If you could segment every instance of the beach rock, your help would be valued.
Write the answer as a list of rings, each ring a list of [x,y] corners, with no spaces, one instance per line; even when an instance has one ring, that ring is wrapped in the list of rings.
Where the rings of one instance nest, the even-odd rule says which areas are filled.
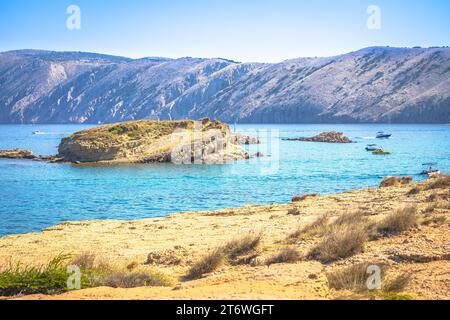
[[[251,135],[246,135],[239,133],[236,133],[232,134],[232,141],[239,144],[244,145],[260,144],[261,142],[258,137],[250,136]]]
[[[97,162],[136,163],[171,162],[178,164],[203,163],[224,163],[249,158],[249,154],[241,147],[233,137],[227,124],[207,118],[203,118],[198,121],[189,120],[173,121],[133,121],[101,126],[78,132],[62,140],[58,149],[60,157],[69,162],[93,163]]]
[[[53,163],[65,162],[63,161],[65,160],[57,156],[49,156],[41,155],[37,156],[33,154],[34,153],[30,150],[15,149],[11,150],[0,150],[0,158],[15,159],[28,160],[39,161],[43,161]]]
[[[299,141],[314,142],[335,143],[352,143],[353,141],[348,138],[349,137],[344,136],[342,132],[331,131],[329,132],[323,132],[318,135],[311,137],[288,138],[282,140],[289,141]]]
[[[413,180],[414,179],[410,176],[406,177],[397,177],[392,176],[390,177],[384,178],[380,184],[380,188],[395,186],[400,185],[410,184]]]
[[[35,159],[38,157],[32,154],[34,153],[30,150],[14,149],[12,150],[0,150],[0,158],[17,159]]]

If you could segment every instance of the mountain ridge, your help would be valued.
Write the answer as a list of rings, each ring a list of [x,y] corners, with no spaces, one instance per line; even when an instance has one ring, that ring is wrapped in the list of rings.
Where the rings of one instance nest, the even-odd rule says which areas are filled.
[[[160,57],[151,57],[135,59],[117,56],[84,52],[63,52],[36,50],[17,50],[0,53],[0,123],[109,123],[142,119],[161,120],[198,119],[205,116],[228,122],[253,123],[450,123],[450,51],[449,47],[415,48],[369,47],[357,51],[330,57],[289,59],[278,63],[244,63],[222,58],[200,58],[186,57],[175,59]]]

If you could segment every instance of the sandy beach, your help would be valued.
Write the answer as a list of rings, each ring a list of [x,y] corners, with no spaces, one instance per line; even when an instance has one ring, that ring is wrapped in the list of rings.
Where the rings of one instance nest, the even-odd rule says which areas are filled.
[[[450,244],[448,217],[450,213],[448,203],[449,187],[411,192],[415,185],[409,184],[383,188],[363,189],[339,194],[312,196],[301,201],[285,204],[262,206],[246,206],[242,208],[211,211],[179,213],[163,218],[126,221],[84,221],[63,223],[37,233],[6,236],[0,239],[0,262],[12,261],[30,265],[44,264],[59,253],[79,254],[85,252],[93,252],[118,266],[134,265],[140,270],[157,270],[172,279],[173,285],[165,287],[116,288],[102,287],[78,290],[54,296],[34,295],[18,298],[33,299],[330,299],[355,297],[355,293],[330,289],[326,274],[360,262],[380,263],[388,266],[388,274],[393,275],[407,272],[412,277],[405,291],[416,299],[450,299],[450,263],[448,255]],[[279,263],[266,266],[263,261],[288,245],[305,255],[321,240],[320,236],[307,237],[293,243],[286,240],[289,234],[327,214],[333,219],[352,212],[360,212],[372,222],[376,223],[398,208],[412,205],[417,207],[420,223],[412,229],[393,236],[380,237],[366,242],[363,251],[349,257],[329,263],[324,263],[311,259],[302,259],[294,263]],[[253,233],[261,233],[262,238],[257,260],[245,265],[224,265],[196,280],[187,281],[182,278],[192,264],[206,253],[232,240]],[[158,258],[150,265],[144,265],[150,252]]]

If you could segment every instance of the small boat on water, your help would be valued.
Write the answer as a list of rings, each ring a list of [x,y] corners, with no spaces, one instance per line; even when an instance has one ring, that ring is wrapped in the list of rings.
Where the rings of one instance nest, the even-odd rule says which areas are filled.
[[[368,145],[367,145],[365,149],[367,150],[365,151],[375,151],[381,149],[380,147],[375,144],[370,144]]]
[[[37,131],[33,131],[32,133],[33,135],[42,134],[42,132],[38,130]]]
[[[420,174],[421,175],[426,175],[430,176],[439,175],[441,172],[439,170],[435,169],[433,169],[433,166],[435,166],[438,164],[434,162],[430,163],[425,163],[421,165],[429,167],[428,168],[427,170],[423,170]]]
[[[378,132],[376,136],[377,139],[386,139],[391,137],[393,135],[391,134],[382,132]]]
[[[377,155],[389,155],[392,153],[389,151],[385,150],[381,148],[378,149],[373,151],[372,154]]]

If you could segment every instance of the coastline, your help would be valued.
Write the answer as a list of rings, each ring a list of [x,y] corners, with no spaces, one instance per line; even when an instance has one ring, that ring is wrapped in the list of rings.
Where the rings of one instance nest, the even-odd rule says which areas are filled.
[[[448,221],[440,225],[428,225],[420,224],[415,228],[391,237],[385,237],[367,242],[363,251],[347,258],[330,263],[324,263],[311,259],[306,259],[293,263],[284,263],[269,265],[225,265],[197,280],[187,281],[180,280],[192,264],[207,252],[231,240],[252,233],[262,233],[260,257],[262,261],[286,246],[285,238],[299,227],[304,226],[327,214],[334,218],[356,211],[362,212],[373,222],[379,221],[391,212],[403,206],[415,205],[423,221],[427,215],[430,196],[435,193],[446,195],[450,189],[424,190],[416,194],[410,194],[410,190],[426,182],[381,188],[369,188],[334,194],[309,197],[299,202],[262,206],[252,206],[214,211],[201,211],[172,214],[166,217],[124,221],[106,220],[67,222],[53,226],[37,233],[11,235],[0,238],[0,261],[18,261],[27,265],[41,265],[59,253],[70,253],[95,252],[122,267],[135,262],[141,269],[157,270],[169,276],[175,285],[168,287],[146,287],[127,289],[117,289],[105,287],[78,290],[54,296],[34,295],[23,297],[29,299],[210,299],[333,299],[341,297],[352,297],[354,293],[337,291],[328,287],[326,273],[360,262],[378,262],[388,265],[391,274],[407,272],[412,274],[412,280],[406,291],[416,299],[446,299],[450,297],[449,261],[446,257],[449,242]],[[177,265],[157,262],[152,265],[143,265],[150,253],[160,257],[179,257]],[[322,237],[311,237],[297,242],[294,246],[305,255]],[[449,207],[437,208],[430,213],[448,218],[450,214]],[[400,257],[412,257],[410,261],[401,262]],[[293,209],[297,209],[298,214],[287,214]],[[421,256],[423,261],[414,258]]]

